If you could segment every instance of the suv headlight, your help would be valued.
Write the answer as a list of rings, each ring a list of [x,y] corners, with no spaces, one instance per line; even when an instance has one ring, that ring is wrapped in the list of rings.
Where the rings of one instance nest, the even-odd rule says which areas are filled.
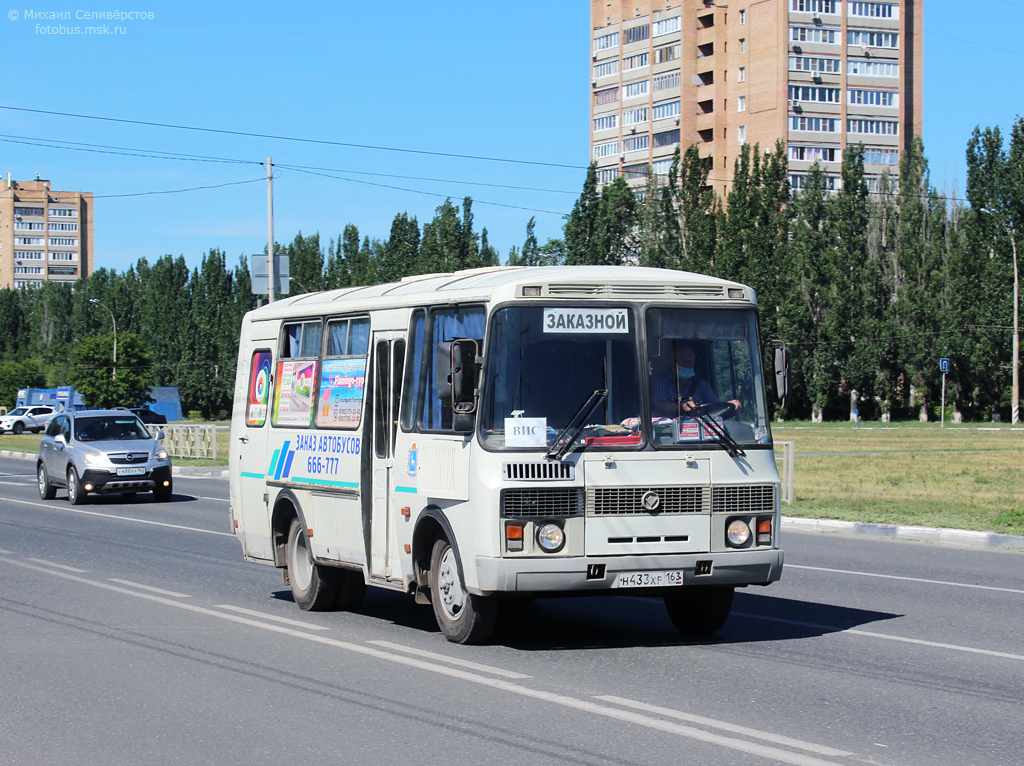
[[[165,460],[169,457],[165,448],[158,448],[154,450],[152,454],[152,458],[158,460]]]
[[[103,465],[106,461],[106,457],[104,454],[87,452],[83,454],[83,459],[86,465]]]

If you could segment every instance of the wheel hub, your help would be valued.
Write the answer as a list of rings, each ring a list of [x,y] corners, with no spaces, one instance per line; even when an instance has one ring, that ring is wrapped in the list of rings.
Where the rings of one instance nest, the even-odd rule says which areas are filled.
[[[439,581],[438,585],[441,596],[442,608],[447,617],[453,621],[459,619],[463,611],[465,596],[459,577],[453,549],[449,546],[441,556],[439,570]]]

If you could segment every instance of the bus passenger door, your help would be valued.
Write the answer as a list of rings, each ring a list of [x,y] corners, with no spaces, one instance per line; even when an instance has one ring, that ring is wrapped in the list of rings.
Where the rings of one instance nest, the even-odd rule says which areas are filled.
[[[371,579],[391,579],[393,564],[391,546],[394,522],[391,506],[393,502],[392,490],[395,467],[394,453],[404,364],[405,346],[404,334],[396,332],[374,332],[373,353],[373,413],[372,501],[370,538],[371,558],[369,565]]]

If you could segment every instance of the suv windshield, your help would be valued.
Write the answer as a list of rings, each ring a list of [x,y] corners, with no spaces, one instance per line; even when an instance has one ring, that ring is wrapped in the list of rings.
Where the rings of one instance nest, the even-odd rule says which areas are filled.
[[[27,408],[22,407],[18,407],[8,413],[6,417],[18,416],[23,415],[27,413]]]
[[[629,419],[636,420],[640,410],[640,396],[635,318],[629,307],[567,307],[518,306],[499,309],[493,316],[487,359],[487,374],[481,421],[483,444],[492,448],[547,448],[554,444],[555,438],[596,391],[607,391],[587,417],[581,435],[584,445],[634,447],[641,443],[640,431],[621,424]]]
[[[702,443],[722,443],[721,429],[739,445],[769,444],[770,436],[758,350],[756,318],[753,310],[651,308],[645,313],[650,374],[649,384],[654,445],[698,446]]]
[[[85,442],[132,440],[144,440],[153,438],[145,427],[135,416],[98,416],[75,418],[74,439]]]

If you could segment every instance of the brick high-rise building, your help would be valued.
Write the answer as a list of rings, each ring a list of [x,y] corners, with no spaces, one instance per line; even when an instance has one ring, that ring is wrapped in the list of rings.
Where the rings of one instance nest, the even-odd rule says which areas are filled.
[[[13,181],[9,178],[0,181],[0,288],[40,285],[45,281],[72,281],[90,275],[94,271],[93,254],[93,194],[84,192],[52,191],[49,180]]]
[[[791,185],[798,189],[815,159],[822,165],[833,188],[838,188],[843,149],[863,143],[869,187],[874,190],[883,171],[897,172],[900,153],[922,132],[922,1],[866,2],[859,0],[743,0],[726,3],[701,0],[591,0],[592,44],[591,148],[600,183],[608,183],[621,173],[632,183],[643,183],[648,165],[658,174],[668,173],[675,146],[697,144],[702,156],[711,158],[709,183],[723,200],[730,187],[735,160],[745,142],[771,150],[780,139],[787,145]]]

